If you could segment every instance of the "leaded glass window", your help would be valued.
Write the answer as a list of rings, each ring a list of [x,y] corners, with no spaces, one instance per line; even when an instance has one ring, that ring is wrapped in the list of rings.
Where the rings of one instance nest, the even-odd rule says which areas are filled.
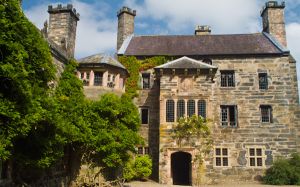
[[[166,105],[166,122],[173,122],[175,121],[174,114],[174,109],[175,111],[174,106],[174,101],[172,100],[167,100]]]
[[[178,119],[185,116],[185,101],[183,100],[178,100],[177,105],[177,119]]]
[[[206,104],[205,100],[199,100],[198,103],[198,116],[203,116],[201,117],[206,118]]]
[[[234,71],[221,71],[221,87],[234,87],[235,85],[235,78]]]
[[[261,116],[261,122],[270,123],[272,123],[272,110],[271,106],[267,105],[262,105],[260,106]]]
[[[187,105],[187,112],[189,117],[190,117],[195,114],[195,101],[193,100],[188,100]]]
[[[268,89],[268,82],[267,73],[259,73],[259,89],[266,89],[264,90]]]

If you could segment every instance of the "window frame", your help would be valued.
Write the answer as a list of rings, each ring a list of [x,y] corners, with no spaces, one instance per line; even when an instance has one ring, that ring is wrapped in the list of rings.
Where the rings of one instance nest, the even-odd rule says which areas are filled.
[[[178,120],[181,118],[186,116],[186,111],[185,113],[186,105],[185,101],[184,99],[181,99],[177,100],[177,107],[176,105],[177,117],[176,115],[177,119]]]
[[[94,81],[93,85],[96,86],[103,86],[103,72],[94,72]],[[95,75],[99,74],[100,76],[99,77],[99,83],[96,84],[96,81],[97,83],[98,81],[97,82],[96,80],[97,76]]]
[[[234,88],[236,83],[234,82],[236,82],[235,79],[235,71],[233,70],[221,70],[220,73],[220,86],[223,88]],[[232,82],[230,82],[229,75],[232,75]],[[225,78],[225,83],[224,81]],[[224,79],[223,77],[224,75]]]
[[[149,125],[149,120],[150,120],[149,116],[149,112],[150,112],[148,107],[140,107],[140,112],[141,124],[144,125]],[[143,111],[146,110],[147,110],[147,123],[143,123]]]
[[[227,167],[231,167],[230,165],[230,161],[229,157],[230,159],[229,152],[230,154],[230,149],[226,147],[218,146],[216,147],[214,147],[213,152],[214,150],[213,165],[215,167],[220,168]],[[220,161],[221,165],[217,165],[217,158],[220,158]],[[227,157],[227,166],[224,166],[224,159],[226,159]],[[223,152],[224,149],[228,150],[227,151],[227,155],[224,155]],[[220,149],[220,155],[217,155],[217,149]]]
[[[142,89],[146,90],[149,89],[150,89],[151,79],[150,81],[151,77],[150,73],[145,73],[147,72],[143,73],[142,74]],[[146,85],[144,80],[146,79],[147,80],[146,78],[148,78],[147,84]]]
[[[175,101],[173,99],[170,99],[166,100],[166,122],[171,123],[171,122],[175,122]],[[168,107],[168,104],[172,104],[171,108]],[[168,110],[171,109],[171,111]],[[172,103],[169,103],[170,102]]]
[[[196,103],[194,99],[189,99],[187,102],[186,106],[187,108],[187,116],[190,117],[194,115],[196,115]]]
[[[197,101],[198,113],[198,114],[196,115],[201,116],[205,119],[206,119],[206,113],[207,115],[206,108],[207,108],[206,105],[206,101],[203,99]]]
[[[268,74],[266,73],[258,73],[259,88],[259,90],[268,90]]]
[[[265,154],[265,149],[263,147],[257,146],[250,146],[248,147],[247,148],[247,166],[251,168],[264,168],[265,166],[266,155]],[[253,165],[251,165],[251,159],[254,159],[255,163],[253,167]],[[261,155],[257,155],[257,150],[260,149],[261,151]],[[261,166],[258,166],[258,159],[261,159]],[[254,155],[249,154],[251,153],[250,149],[254,149]]]
[[[234,128],[238,127],[238,109],[237,105],[220,105],[220,117],[221,127],[229,127]],[[223,112],[223,108],[226,108],[226,115],[227,121],[223,121],[223,116],[224,118]],[[234,113],[234,121],[232,121],[231,119],[232,109],[230,109],[232,106]],[[227,125],[222,125],[226,123],[227,123]],[[233,123],[234,122],[234,125],[230,125]]]
[[[260,105],[260,122],[263,123],[273,123],[273,110],[271,105]],[[265,117],[267,116],[263,114],[263,109],[267,109],[268,114],[267,115],[269,116]],[[265,119],[268,118],[268,121],[263,120]]]

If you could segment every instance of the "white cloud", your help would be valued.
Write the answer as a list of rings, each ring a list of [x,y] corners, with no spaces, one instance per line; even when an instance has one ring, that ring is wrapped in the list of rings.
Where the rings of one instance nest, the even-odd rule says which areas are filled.
[[[184,0],[186,1],[178,0],[145,0],[144,4],[138,4],[136,0],[127,0],[123,3],[134,9],[137,9],[137,14],[142,18],[146,16],[156,20],[160,20],[166,23],[170,33],[179,33],[188,29],[193,33],[193,30],[196,25],[211,25],[213,33],[235,33],[254,32],[258,32],[261,30],[257,19],[259,16],[259,12],[261,5],[258,0],[247,1],[245,0],[228,0],[224,1],[216,0]]]
[[[291,53],[298,62],[297,63],[298,81],[298,88],[300,88],[300,64],[299,66],[300,60],[300,49],[299,45],[300,41],[300,23],[291,23],[287,25],[286,29],[287,33],[287,37],[288,47],[291,51]]]
[[[96,2],[92,4],[89,4],[76,0],[71,1],[71,2],[80,14],[80,21],[78,22],[75,55],[78,58],[84,57],[93,54],[102,52],[106,52],[112,53],[116,47],[117,25],[117,20],[106,17],[107,13],[109,13],[110,9],[109,5],[102,2]],[[44,21],[48,19],[49,16],[47,12],[47,8],[49,3],[43,1],[43,4],[39,4],[29,9],[24,11],[26,15],[38,28],[42,28]],[[59,4],[58,2],[54,4]]]

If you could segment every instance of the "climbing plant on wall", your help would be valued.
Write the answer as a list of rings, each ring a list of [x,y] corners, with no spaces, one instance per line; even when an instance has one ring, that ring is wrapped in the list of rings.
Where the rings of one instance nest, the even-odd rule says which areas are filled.
[[[145,71],[165,63],[172,57],[168,58],[163,56],[158,56],[147,58],[143,60],[138,60],[136,57],[132,56],[120,56],[118,60],[126,67],[129,73],[129,77],[126,82],[126,93],[132,97],[136,97],[137,95],[137,91],[139,88],[139,81],[140,77],[139,74],[141,71]]]

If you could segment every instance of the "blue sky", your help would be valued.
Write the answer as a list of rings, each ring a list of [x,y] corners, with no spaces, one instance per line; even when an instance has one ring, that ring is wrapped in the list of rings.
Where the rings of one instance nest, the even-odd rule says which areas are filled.
[[[175,34],[178,35],[185,34],[193,34],[196,25],[210,25],[212,29],[212,34],[258,33],[262,31],[260,12],[266,0],[170,0],[56,0],[23,0],[23,8],[25,13],[30,20],[40,28],[42,27],[44,21],[48,18],[47,7],[51,4],[55,6],[60,3],[63,4],[72,3],[81,16],[78,25],[75,57],[80,58],[93,54],[102,52],[109,53],[114,53],[116,47],[117,21],[116,12],[123,6],[128,6],[138,11],[135,21],[135,34],[140,35]],[[298,62],[300,62],[300,0],[287,0],[286,3],[285,13],[288,47]],[[298,80],[300,80],[300,67],[298,64]]]

